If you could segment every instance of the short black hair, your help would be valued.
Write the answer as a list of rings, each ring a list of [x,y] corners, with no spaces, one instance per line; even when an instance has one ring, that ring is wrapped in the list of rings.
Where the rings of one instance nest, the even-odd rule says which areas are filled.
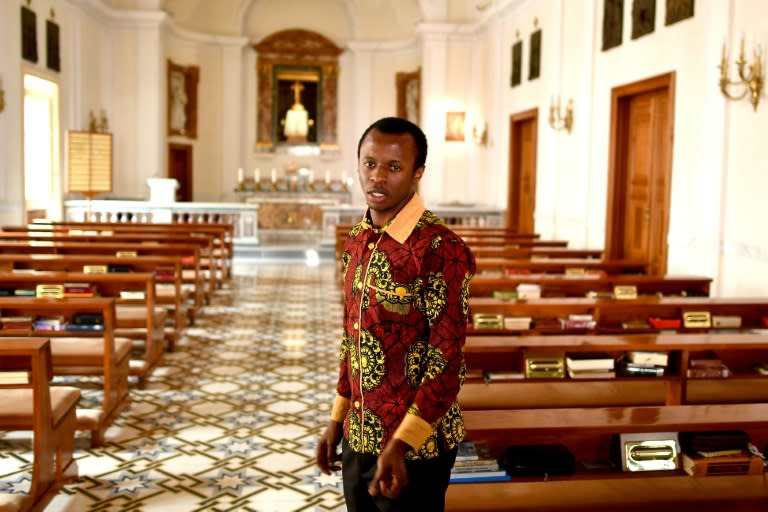
[[[414,164],[414,171],[425,165],[427,154],[427,140],[425,134],[417,125],[406,119],[395,117],[384,117],[371,124],[363,133],[358,143],[357,154],[359,160],[362,142],[371,131],[376,130],[382,133],[389,134],[410,134],[414,141],[416,148],[416,156]]]

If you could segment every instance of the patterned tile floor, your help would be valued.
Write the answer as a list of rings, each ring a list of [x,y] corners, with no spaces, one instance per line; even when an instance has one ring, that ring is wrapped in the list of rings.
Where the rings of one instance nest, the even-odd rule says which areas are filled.
[[[339,476],[323,476],[314,464],[314,449],[332,401],[336,369],[336,355],[342,315],[339,292],[335,279],[335,263],[322,263],[314,268],[299,263],[275,264],[235,263],[232,284],[219,291],[178,345],[155,372],[145,390],[131,389],[132,405],[108,432],[104,448],[89,449],[86,434],[78,434],[77,453],[81,479],[61,492],[45,511],[62,512],[103,511],[249,511],[268,512],[345,510]],[[28,471],[30,467],[29,433],[0,433],[0,492],[21,492],[28,488]]]

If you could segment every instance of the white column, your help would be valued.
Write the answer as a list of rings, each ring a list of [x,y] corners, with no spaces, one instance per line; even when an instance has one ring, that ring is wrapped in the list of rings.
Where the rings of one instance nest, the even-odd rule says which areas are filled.
[[[244,166],[247,161],[248,154],[244,137],[244,117],[246,110],[242,106],[244,96],[243,87],[243,69],[244,63],[243,48],[248,40],[244,38],[230,41],[221,45],[221,96],[220,100],[221,110],[221,145],[222,149],[220,178],[220,190],[225,191],[231,190],[235,182],[236,170]]]
[[[166,97],[165,55],[162,40],[161,26],[165,16],[163,12],[153,16],[143,16],[136,24],[136,67],[137,71],[136,90],[136,149],[137,149],[135,174],[138,178],[138,186],[142,187],[148,177],[165,177],[167,167],[165,145],[167,139],[165,127]]]
[[[421,126],[428,138],[429,148],[426,167],[419,189],[421,195],[427,205],[434,205],[441,201],[444,195],[444,154],[446,119],[446,113],[443,99],[446,93],[445,88],[448,79],[447,75],[447,36],[442,26],[422,25],[418,28],[422,36],[421,111]]]

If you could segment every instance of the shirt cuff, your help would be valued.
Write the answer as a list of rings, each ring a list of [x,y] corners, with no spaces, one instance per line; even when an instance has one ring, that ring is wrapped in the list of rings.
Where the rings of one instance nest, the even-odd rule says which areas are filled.
[[[337,394],[333,405],[330,417],[331,420],[341,423],[343,423],[347,413],[349,409],[349,399]]]
[[[395,432],[393,438],[401,440],[410,445],[414,451],[421,447],[432,433],[432,426],[421,418],[412,414],[407,414]]]

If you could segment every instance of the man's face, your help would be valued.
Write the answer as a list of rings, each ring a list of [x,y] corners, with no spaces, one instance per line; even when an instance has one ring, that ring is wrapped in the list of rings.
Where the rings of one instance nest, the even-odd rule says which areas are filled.
[[[416,186],[424,171],[424,166],[414,170],[416,155],[416,146],[411,134],[387,134],[373,130],[366,135],[361,145],[358,165],[359,181],[371,214],[371,219],[376,227],[381,227],[388,223],[408,201],[416,190]]]

